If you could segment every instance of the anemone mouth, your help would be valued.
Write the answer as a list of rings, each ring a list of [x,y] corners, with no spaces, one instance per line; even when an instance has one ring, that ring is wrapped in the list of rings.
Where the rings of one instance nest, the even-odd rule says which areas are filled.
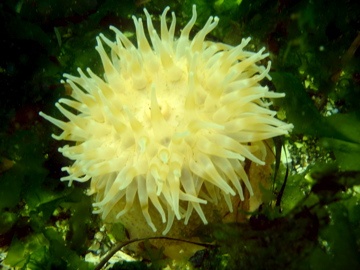
[[[236,47],[205,40],[206,35],[218,25],[218,17],[211,17],[193,39],[189,39],[189,34],[196,21],[196,9],[194,5],[192,18],[182,30],[179,38],[174,37],[176,18],[173,12],[170,26],[165,22],[169,7],[165,8],[160,19],[160,36],[155,29],[150,14],[145,10],[148,39],[141,19],[133,18],[136,29],[137,46],[131,43],[121,31],[111,26],[115,34],[115,42],[100,34],[96,48],[100,56],[104,69],[103,79],[87,68],[87,74],[79,69],[79,77],[64,73],[65,81],[72,89],[71,99],[63,98],[55,105],[69,121],[58,120],[41,112],[40,115],[64,131],[59,135],[53,135],[54,139],[74,141],[74,145],[66,145],[58,150],[65,156],[74,161],[72,165],[62,169],[69,174],[61,181],[78,182],[91,181],[89,194],[97,194],[93,213],[99,213],[105,219],[115,207],[120,205],[120,209],[116,214],[117,219],[127,215],[135,202],[139,204],[144,218],[153,231],[157,230],[152,219],[152,212],[157,212],[166,225],[163,235],[170,230],[175,218],[187,223],[194,210],[206,225],[207,221],[201,205],[225,200],[229,210],[233,211],[231,197],[238,195],[242,201],[244,186],[252,194],[252,187],[243,166],[246,159],[261,165],[266,154],[264,140],[288,133],[292,126],[275,118],[276,112],[270,110],[266,98],[282,98],[284,94],[271,92],[266,86],[260,85],[260,81],[269,77],[270,62],[265,66],[256,64],[268,56],[262,48],[258,53],[244,50],[251,38],[245,39]],[[110,56],[105,52],[104,43],[110,48]]]

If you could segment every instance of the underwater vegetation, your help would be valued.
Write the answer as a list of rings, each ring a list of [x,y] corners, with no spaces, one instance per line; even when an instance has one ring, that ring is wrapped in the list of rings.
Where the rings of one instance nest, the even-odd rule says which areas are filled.
[[[114,253],[121,249],[133,257],[112,264],[112,269],[170,269],[241,269],[245,268],[262,269],[284,268],[289,269],[360,269],[360,90],[360,7],[357,1],[295,1],[246,0],[180,1],[121,1],[78,1],[68,4],[63,1],[5,1],[0,4],[1,47],[5,49],[0,60],[0,245],[0,265],[20,269],[100,269],[111,257],[103,257],[108,250]],[[207,37],[212,40],[234,45],[239,44],[242,38],[250,36],[254,52],[265,46],[270,53],[272,80],[265,83],[270,89],[287,95],[283,98],[274,100],[273,107],[279,111],[278,118],[294,125],[293,131],[285,137],[274,138],[274,162],[271,187],[262,187],[262,204],[256,211],[247,213],[249,219],[240,223],[212,223],[200,226],[196,231],[197,242],[188,243],[186,239],[178,239],[182,247],[195,244],[199,249],[189,257],[167,257],[162,249],[152,244],[155,239],[129,239],[126,231],[122,225],[105,226],[97,215],[92,214],[92,199],[83,192],[89,187],[86,183],[75,183],[70,187],[58,180],[66,175],[60,168],[70,164],[57,150],[63,144],[53,141],[49,135],[58,131],[38,116],[38,111],[45,111],[57,118],[62,116],[52,107],[61,96],[70,96],[70,90],[59,82],[64,72],[76,73],[76,68],[91,67],[95,73],[101,74],[102,67],[95,50],[96,36],[101,32],[109,36],[108,26],[113,25],[122,30],[130,39],[135,35],[131,15],[142,16],[144,6],[153,15],[154,25],[167,4],[177,15],[177,24],[183,26],[191,19],[193,3],[197,6],[198,18],[194,28],[199,31],[211,14],[219,17],[219,24]],[[140,250],[133,252],[132,244],[139,243]],[[169,237],[161,237],[163,242],[176,240]]]

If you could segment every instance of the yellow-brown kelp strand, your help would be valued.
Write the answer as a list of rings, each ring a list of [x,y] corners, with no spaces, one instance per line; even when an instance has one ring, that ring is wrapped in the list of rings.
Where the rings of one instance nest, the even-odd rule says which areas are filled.
[[[207,221],[201,205],[225,200],[231,212],[232,208],[231,196],[239,196],[243,200],[243,185],[253,195],[251,184],[243,167],[245,158],[262,166],[266,151],[264,140],[288,133],[292,126],[275,118],[276,112],[270,110],[266,99],[284,97],[283,93],[275,93],[259,83],[265,77],[269,78],[270,62],[265,66],[258,63],[269,55],[262,48],[258,53],[245,50],[251,38],[244,39],[237,47],[205,40],[206,35],[217,26],[219,19],[211,16],[202,29],[190,40],[189,35],[198,17],[194,5],[192,18],[182,30],[179,38],[174,37],[176,18],[173,12],[170,26],[165,22],[169,7],[165,8],[160,21],[160,34],[156,31],[149,13],[145,10],[148,39],[141,19],[133,18],[136,29],[137,45],[132,44],[122,32],[114,27],[109,28],[115,32],[115,42],[101,34],[97,39],[96,49],[100,55],[105,74],[99,77],[89,69],[85,73],[79,69],[79,77],[64,73],[65,81],[72,89],[71,98],[61,98],[55,105],[69,121],[58,120],[41,112],[40,115],[64,131],[59,135],[52,135],[56,139],[76,142],[58,149],[64,156],[74,161],[72,165],[62,169],[68,173],[61,181],[69,181],[69,185],[74,181],[84,182],[90,180],[90,194],[96,194],[95,211],[105,218],[116,205],[118,210],[117,219],[127,214],[135,202],[141,206],[142,214],[148,225],[156,232],[153,218],[161,218],[167,224],[163,234],[170,230],[175,217],[187,223],[194,210],[206,225]],[[110,46],[110,56],[106,52],[104,45]]]

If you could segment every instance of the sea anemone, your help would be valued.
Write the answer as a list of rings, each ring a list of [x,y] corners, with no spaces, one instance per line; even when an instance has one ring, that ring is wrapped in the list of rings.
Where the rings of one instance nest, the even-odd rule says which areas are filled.
[[[176,21],[174,12],[169,28],[165,19],[170,7],[165,8],[160,18],[160,35],[153,25],[151,15],[144,9],[149,39],[146,36],[142,20],[132,16],[135,25],[137,42],[137,47],[116,27],[109,27],[115,34],[115,41],[111,41],[102,34],[98,36],[96,49],[100,56],[104,70],[103,78],[96,75],[88,68],[86,74],[79,68],[79,77],[64,73],[65,81],[72,89],[71,98],[61,98],[55,105],[69,121],[62,121],[40,112],[41,116],[64,131],[59,135],[51,135],[57,140],[65,140],[75,142],[58,149],[64,156],[74,161],[72,165],[61,168],[69,174],[60,180],[69,182],[69,186],[74,181],[82,182],[91,181],[89,194],[96,194],[93,213],[99,213],[104,219],[117,208],[116,219],[126,216],[135,203],[139,204],[144,220],[156,232],[153,219],[159,219],[166,224],[163,235],[171,229],[175,217],[187,224],[194,209],[205,225],[208,221],[202,209],[202,204],[215,203],[224,199],[229,209],[233,210],[231,196],[238,196],[244,201],[243,187],[253,194],[252,187],[244,167],[245,159],[263,166],[266,149],[264,140],[288,133],[292,126],[275,118],[276,112],[270,109],[267,98],[280,98],[285,94],[269,91],[268,87],[258,84],[265,77],[269,79],[270,60],[265,67],[259,62],[268,56],[264,48],[257,52],[244,50],[251,38],[243,39],[238,47],[205,40],[206,35],[217,26],[219,19],[211,16],[202,29],[190,40],[189,35],[196,21],[197,15],[195,5],[191,19],[182,30],[179,38],[174,37]],[[104,43],[110,48],[110,56],[105,52]]]

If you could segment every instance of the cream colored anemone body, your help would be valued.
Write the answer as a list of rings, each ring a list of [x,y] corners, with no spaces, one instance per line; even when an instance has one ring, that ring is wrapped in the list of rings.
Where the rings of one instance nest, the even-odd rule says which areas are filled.
[[[275,118],[276,112],[269,109],[267,98],[281,98],[284,94],[271,92],[259,83],[265,77],[269,78],[270,62],[265,66],[258,63],[269,55],[262,48],[258,53],[245,50],[251,38],[244,39],[237,47],[205,40],[206,35],[216,27],[219,21],[217,17],[210,17],[202,29],[190,40],[189,35],[198,17],[194,5],[192,18],[182,30],[179,38],[174,37],[176,18],[173,12],[170,27],[165,19],[170,7],[166,7],[160,18],[160,34],[154,27],[149,13],[145,10],[148,39],[141,19],[133,18],[136,29],[137,45],[133,44],[120,30],[110,27],[115,33],[115,42],[101,34],[97,39],[96,49],[100,55],[105,74],[100,77],[87,68],[87,75],[79,68],[80,77],[64,74],[66,81],[72,88],[71,98],[61,98],[55,105],[68,120],[63,122],[41,112],[40,115],[64,131],[59,135],[52,135],[55,139],[75,142],[58,149],[64,156],[74,161],[72,165],[62,168],[69,174],[61,181],[69,181],[69,186],[74,181],[82,182],[91,181],[90,194],[96,194],[95,212],[106,218],[113,208],[119,209],[116,218],[127,215],[135,202],[140,205],[144,220],[156,232],[153,218],[160,218],[166,225],[163,235],[171,229],[174,219],[183,219],[186,224],[194,211],[206,225],[207,219],[201,206],[209,203],[214,204],[224,199],[232,212],[231,196],[240,196],[242,201],[244,187],[252,194],[252,186],[242,165],[246,159],[263,166],[266,152],[263,140],[288,133],[292,126]],[[110,56],[105,52],[104,45],[110,47]]]

